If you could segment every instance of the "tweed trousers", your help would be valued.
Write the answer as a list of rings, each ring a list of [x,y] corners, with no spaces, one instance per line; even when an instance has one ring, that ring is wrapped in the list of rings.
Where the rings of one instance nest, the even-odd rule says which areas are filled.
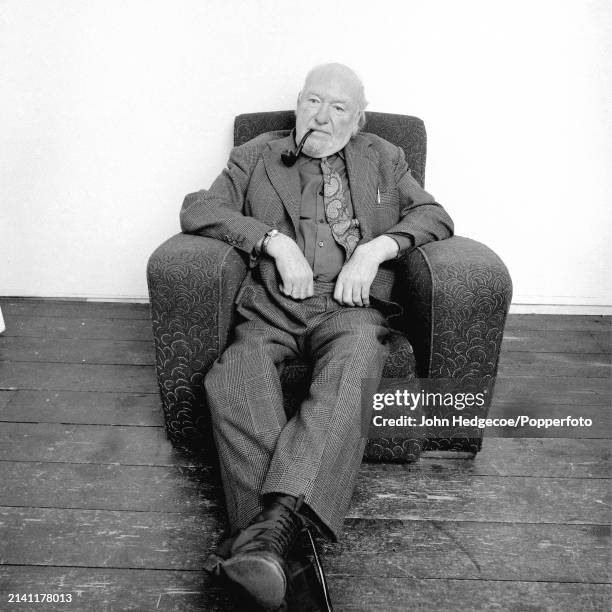
[[[317,284],[314,296],[301,301],[282,299],[272,303],[262,292],[246,306],[241,304],[242,321],[236,326],[234,341],[213,365],[205,380],[205,385],[219,459],[230,527],[234,530],[244,528],[262,509],[262,499],[267,493],[303,495],[308,513],[314,513],[330,539],[336,540],[341,532],[367,439],[362,434],[361,379],[381,377],[389,351],[386,343],[389,333],[385,317],[376,309],[341,306],[332,298],[333,284]],[[301,355],[313,363],[310,392],[295,415],[289,419],[285,414],[279,373],[285,362]]]

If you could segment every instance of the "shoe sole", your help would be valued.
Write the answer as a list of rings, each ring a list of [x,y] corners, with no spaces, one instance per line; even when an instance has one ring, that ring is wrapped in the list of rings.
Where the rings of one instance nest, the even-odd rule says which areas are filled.
[[[286,576],[280,564],[275,560],[251,554],[233,556],[223,563],[222,570],[226,577],[233,582],[240,585],[261,607],[275,609],[280,607],[284,600],[287,586]]]

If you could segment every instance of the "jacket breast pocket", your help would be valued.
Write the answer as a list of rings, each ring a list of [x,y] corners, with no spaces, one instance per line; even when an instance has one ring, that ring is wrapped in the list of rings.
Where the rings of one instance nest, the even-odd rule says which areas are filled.
[[[399,208],[399,190],[395,187],[380,185],[377,190],[376,205],[378,207],[389,207],[389,206]]]
[[[377,235],[386,231],[398,223],[400,220],[399,210],[397,206],[390,205],[376,207],[374,210],[372,228],[373,232]]]

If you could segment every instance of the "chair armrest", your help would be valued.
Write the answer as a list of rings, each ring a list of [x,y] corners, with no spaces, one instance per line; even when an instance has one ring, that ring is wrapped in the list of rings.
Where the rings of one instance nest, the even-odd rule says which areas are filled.
[[[395,299],[404,306],[405,313],[401,324],[413,346],[416,359],[418,376],[425,378],[448,378],[460,381],[466,392],[486,389],[487,395],[479,416],[486,416],[491,402],[506,318],[512,296],[512,283],[507,269],[498,256],[485,246],[468,238],[454,237],[443,241],[429,243],[410,251],[400,264],[403,268],[405,283],[398,283],[399,294]],[[447,437],[440,438],[432,431],[425,449],[478,451],[481,447],[483,430],[465,427],[450,428]],[[437,409],[428,416],[452,417],[455,410],[451,409]]]
[[[177,234],[157,248],[148,260],[147,273],[156,357],[156,369],[168,436],[176,442],[189,442],[201,438],[203,432],[210,432],[203,388],[204,377],[212,363],[224,349],[233,318],[235,296],[246,274],[246,264],[234,248],[216,239],[184,234]]]
[[[403,325],[415,351],[419,376],[458,379],[466,383],[495,377],[505,322],[512,295],[512,284],[507,268],[496,254],[486,246],[473,240],[457,236],[443,241],[432,242],[410,251],[401,264],[406,283],[398,283],[402,289],[399,299],[405,310]]]

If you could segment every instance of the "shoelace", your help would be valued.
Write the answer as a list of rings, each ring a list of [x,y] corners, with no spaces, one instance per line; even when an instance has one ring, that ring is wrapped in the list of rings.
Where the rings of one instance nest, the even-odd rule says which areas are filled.
[[[255,533],[255,538],[239,548],[244,552],[256,550],[267,544],[281,557],[285,556],[290,547],[292,542],[303,527],[303,523],[298,516],[287,510],[274,519],[260,521],[249,526],[246,531],[250,534]]]

